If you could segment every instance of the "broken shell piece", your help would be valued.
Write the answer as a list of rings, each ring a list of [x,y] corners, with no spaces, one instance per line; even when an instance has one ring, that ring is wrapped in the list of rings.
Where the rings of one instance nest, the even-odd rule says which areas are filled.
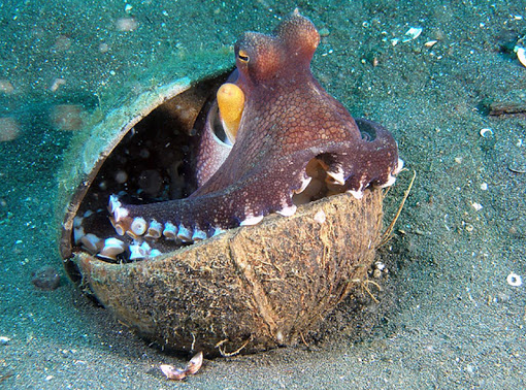
[[[492,130],[493,129],[488,128],[484,128],[479,131],[481,132],[479,132],[482,137],[487,137],[494,134]]]
[[[429,48],[433,47],[437,42],[438,44],[438,40],[429,40],[431,41],[427,41],[424,45],[425,47]]]
[[[522,284],[522,280],[520,276],[521,275],[516,274],[513,272],[512,272],[507,276],[507,280],[506,278],[508,284],[513,287],[520,287]]]
[[[405,36],[402,41],[403,42],[407,42],[415,39],[418,38],[421,34],[423,30],[421,27],[411,27],[405,34]]]
[[[187,375],[185,370],[183,370],[176,368],[171,365],[161,365],[160,368],[163,374],[170,380],[181,380],[185,379]]]
[[[203,361],[203,354],[204,353],[200,352],[192,358],[184,369],[176,368],[171,365],[161,365],[160,368],[163,373],[168,379],[173,380],[181,380],[185,379],[187,375],[194,375],[198,372],[202,365]]]
[[[191,359],[186,368],[187,374],[192,375],[196,374],[198,372],[202,365],[203,361],[203,354],[204,353],[200,352],[197,354]]]
[[[249,199],[237,218],[261,224],[247,229],[217,229],[219,221],[211,220],[207,226],[195,226],[192,220],[182,220],[169,213],[152,229],[154,217],[147,213],[133,214],[124,201],[141,202],[180,198],[193,189],[185,185],[183,159],[197,153],[193,148],[197,117],[208,109],[205,105],[230,74],[231,60],[230,56],[215,67],[194,66],[196,61],[183,62],[180,74],[189,75],[168,85],[163,81],[137,95],[129,93],[130,99],[117,96],[89,121],[92,125],[78,133],[78,141],[72,142],[60,174],[56,209],[59,217],[65,212],[61,228],[60,249],[68,275],[84,290],[95,297],[113,315],[130,326],[143,338],[175,352],[202,351],[211,357],[223,354],[215,344],[228,337],[228,350],[240,350],[248,354],[283,346],[298,345],[304,336],[316,333],[326,317],[345,296],[362,295],[360,285],[348,281],[365,279],[375,256],[375,250],[381,240],[383,191],[367,189],[360,202],[345,194],[326,197],[326,170],[316,162],[311,182],[305,190],[304,203],[294,215],[286,218],[274,214],[262,219],[263,209],[251,207],[257,199]],[[107,238],[115,237],[127,244],[124,253],[109,261],[86,251],[74,241],[74,217],[84,217],[86,209],[96,213],[82,223],[85,232],[101,237],[101,251]],[[147,194],[138,178],[152,167],[163,175],[163,193]],[[184,245],[177,237],[177,224],[194,230],[198,227],[214,238],[202,241],[197,245]],[[135,241],[126,234],[133,220],[140,215],[146,220],[148,230]],[[112,179],[118,169],[127,172],[129,179],[123,187]],[[252,280],[262,280],[271,292],[262,302],[260,285]],[[312,217],[323,208],[326,223],[315,222]],[[302,187],[302,181],[290,177],[290,191]],[[338,273],[327,279],[327,268],[338,267]],[[116,234],[107,221],[106,205],[109,209]],[[144,73],[144,85],[151,81],[152,74]],[[334,162],[329,159],[331,171],[338,170]],[[129,258],[132,251],[138,256],[136,262]],[[147,251],[141,246],[145,241],[151,246]],[[272,257],[272,266],[262,265]],[[299,176],[305,180],[311,176],[307,173]],[[274,204],[273,208],[281,209],[284,204]],[[299,278],[286,277],[299,272]],[[166,306],[168,301],[170,310],[158,310]],[[156,242],[157,228],[162,232]]]
[[[514,50],[516,54],[518,59],[521,63],[522,65],[526,67],[526,49],[523,47],[519,46],[515,46]]]

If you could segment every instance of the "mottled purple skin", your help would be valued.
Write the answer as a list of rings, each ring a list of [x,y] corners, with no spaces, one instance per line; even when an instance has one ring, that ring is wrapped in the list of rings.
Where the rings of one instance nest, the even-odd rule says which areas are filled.
[[[369,185],[382,186],[391,185],[398,170],[398,151],[396,143],[388,131],[372,122],[364,120],[355,121],[344,107],[326,92],[314,78],[310,70],[310,63],[319,41],[319,35],[313,24],[301,15],[295,13],[280,24],[274,36],[248,32],[237,42],[235,48],[238,77],[235,82],[245,94],[245,106],[234,146],[226,159],[213,175],[188,198],[145,205],[122,205],[128,216],[119,218],[119,223],[127,229],[134,217],[142,217],[147,221],[154,219],[162,223],[170,222],[177,226],[182,225],[192,230],[202,230],[209,235],[216,229],[226,229],[238,226],[244,221],[275,212],[294,209],[292,201],[293,191],[300,188],[306,176],[305,168],[310,159],[317,158],[327,164],[329,172],[339,173],[345,180],[344,188],[358,197]]]

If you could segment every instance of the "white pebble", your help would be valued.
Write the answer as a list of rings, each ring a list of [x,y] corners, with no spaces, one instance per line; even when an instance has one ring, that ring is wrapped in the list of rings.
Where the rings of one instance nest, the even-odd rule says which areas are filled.
[[[488,189],[488,185],[487,183],[483,183],[480,185],[480,189],[484,191],[486,191]]]
[[[480,203],[474,202],[473,204],[472,202],[472,206],[476,211],[480,211],[483,207]]]
[[[512,272],[507,276],[507,280],[506,278],[508,284],[513,287],[518,287],[522,285],[522,281],[521,277],[513,272]]]
[[[8,337],[4,336],[0,336],[0,345],[7,345],[11,339]]]
[[[521,63],[522,65],[526,67],[526,49],[520,46],[516,46],[514,49],[514,50],[516,53],[517,57]]]
[[[487,128],[482,128],[479,133],[482,137],[486,137],[494,134],[492,130],[493,129]]]

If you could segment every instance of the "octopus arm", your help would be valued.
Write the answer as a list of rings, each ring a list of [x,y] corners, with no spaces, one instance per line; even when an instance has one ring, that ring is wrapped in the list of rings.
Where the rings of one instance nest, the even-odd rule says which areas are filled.
[[[232,184],[226,185],[224,189],[182,199],[155,203],[138,205],[124,204],[115,196],[111,197],[109,206],[112,217],[112,222],[119,234],[127,234],[134,238],[138,238],[153,222],[162,224],[163,234],[167,226],[171,229],[167,232],[173,237],[175,229],[177,236],[182,239],[205,233],[209,237],[220,231],[242,225],[251,225],[257,223],[266,215],[275,212],[285,215],[290,215],[294,213],[296,208],[292,201],[293,192],[301,188],[306,178],[305,168],[309,160],[314,156],[312,151],[304,151],[295,155],[275,160],[271,163],[257,167]],[[148,226],[138,231],[134,231],[134,222],[138,220],[145,221]]]

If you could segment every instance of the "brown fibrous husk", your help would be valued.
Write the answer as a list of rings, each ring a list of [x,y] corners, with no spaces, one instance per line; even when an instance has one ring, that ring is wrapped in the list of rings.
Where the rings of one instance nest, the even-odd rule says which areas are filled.
[[[236,353],[251,353],[281,346],[295,345],[308,339],[311,332],[316,332],[324,319],[349,294],[358,293],[374,260],[376,248],[381,239],[383,194],[381,190],[367,190],[360,201],[347,194],[336,195],[299,207],[295,215],[288,217],[273,215],[266,217],[259,225],[230,230],[220,235],[152,259],[123,264],[108,263],[84,252],[76,252],[72,260],[77,266],[82,278],[82,283],[108,309],[121,321],[136,329],[140,335],[168,349],[182,352],[203,351],[208,357]]]

